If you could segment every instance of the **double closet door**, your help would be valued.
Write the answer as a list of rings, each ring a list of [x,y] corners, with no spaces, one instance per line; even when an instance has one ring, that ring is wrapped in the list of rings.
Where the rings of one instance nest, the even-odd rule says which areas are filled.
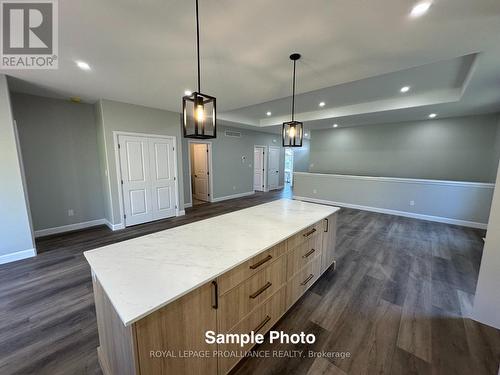
[[[176,185],[174,147],[174,138],[147,137],[123,135],[118,135],[122,193],[125,217],[125,226],[129,226],[160,219],[176,216]]]

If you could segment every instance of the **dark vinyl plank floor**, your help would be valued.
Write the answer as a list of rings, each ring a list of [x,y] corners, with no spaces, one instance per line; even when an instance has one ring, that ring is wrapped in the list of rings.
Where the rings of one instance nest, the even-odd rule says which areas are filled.
[[[264,344],[254,350],[305,350],[350,352],[350,358],[247,358],[234,370],[236,374],[450,374],[497,374],[500,355],[500,332],[469,319],[482,250],[482,231],[459,227],[343,208],[339,215],[337,246],[337,270],[328,270],[274,328],[292,333],[303,331],[315,333],[317,340],[314,345]],[[136,226],[114,232],[103,226],[37,239],[37,247],[40,253],[37,257],[0,266],[0,374],[101,374],[96,355],[98,340],[90,272],[82,253],[87,250],[252,206],[291,195],[289,190],[265,193],[218,203],[200,205],[186,210],[185,216]]]

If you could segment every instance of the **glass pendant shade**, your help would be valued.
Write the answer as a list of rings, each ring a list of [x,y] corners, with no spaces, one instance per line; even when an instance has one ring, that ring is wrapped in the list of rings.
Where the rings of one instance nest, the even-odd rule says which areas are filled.
[[[303,133],[303,123],[296,121],[291,121],[283,123],[283,132],[282,136],[283,142],[283,147],[302,147]]]
[[[202,93],[195,92],[191,95],[183,97],[183,133],[185,138],[205,139],[216,138],[216,98]]]

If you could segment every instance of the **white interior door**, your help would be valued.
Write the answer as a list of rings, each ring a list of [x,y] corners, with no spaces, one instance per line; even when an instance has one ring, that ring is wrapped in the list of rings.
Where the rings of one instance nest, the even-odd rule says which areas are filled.
[[[263,147],[255,147],[254,150],[254,191],[265,191],[264,175],[264,171],[265,167],[264,163],[265,159],[265,151]]]
[[[151,192],[151,197],[153,220],[156,220],[175,216],[176,210],[176,206],[175,185],[176,187],[174,156],[174,148],[173,139],[151,138],[149,140]]]
[[[204,201],[209,201],[209,177],[208,154],[208,144],[194,144],[193,147],[193,195],[196,199]]]
[[[279,186],[279,176],[280,154],[280,147],[269,147],[268,180],[269,190],[277,189]]]
[[[175,172],[174,141],[170,138],[161,138],[120,135],[118,139],[123,202],[125,217],[125,226],[129,226],[160,219],[175,216],[176,212],[176,181]]]
[[[151,199],[149,149],[149,143],[148,138],[132,136],[119,136],[119,147],[121,178],[126,225],[133,225],[153,220]]]

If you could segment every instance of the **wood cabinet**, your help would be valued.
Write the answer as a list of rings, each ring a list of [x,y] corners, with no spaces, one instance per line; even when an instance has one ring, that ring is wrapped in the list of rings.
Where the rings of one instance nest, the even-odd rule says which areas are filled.
[[[205,374],[222,375],[230,371],[242,357],[229,357],[216,354],[225,351],[244,352],[252,348],[251,343],[241,348],[238,344],[210,345],[205,342],[205,331],[213,331],[217,333],[267,333],[283,315],[318,279],[324,271],[334,263],[336,232],[336,214],[333,214],[219,276],[214,280],[196,289],[128,326],[124,326],[98,281],[94,277],[94,288],[100,343],[98,354],[102,370],[105,375]],[[188,354],[194,351],[207,354],[202,357]]]

